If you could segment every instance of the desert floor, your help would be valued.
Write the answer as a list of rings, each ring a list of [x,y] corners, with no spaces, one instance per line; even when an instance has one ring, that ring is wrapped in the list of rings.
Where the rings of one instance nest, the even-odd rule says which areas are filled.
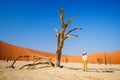
[[[15,64],[15,69],[10,68],[6,68],[6,67],[11,65],[12,64],[12,60],[11,62],[1,61],[0,62],[0,80],[120,80],[120,64],[115,64],[117,65],[113,64],[109,65],[100,64],[102,65],[96,64],[88,64],[88,70],[87,72],[83,72],[82,69],[82,64],[80,63],[61,63],[61,65],[65,67],[61,68],[58,68],[52,67],[46,64],[42,64],[36,65],[35,66],[28,69],[27,67],[23,68],[24,69],[19,70],[19,68],[26,64],[32,63],[33,62],[21,61],[17,61]]]

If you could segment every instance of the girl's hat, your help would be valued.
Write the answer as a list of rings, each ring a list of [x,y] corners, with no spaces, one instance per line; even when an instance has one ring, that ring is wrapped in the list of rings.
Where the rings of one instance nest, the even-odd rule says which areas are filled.
[[[88,54],[85,52],[83,52],[83,55]]]

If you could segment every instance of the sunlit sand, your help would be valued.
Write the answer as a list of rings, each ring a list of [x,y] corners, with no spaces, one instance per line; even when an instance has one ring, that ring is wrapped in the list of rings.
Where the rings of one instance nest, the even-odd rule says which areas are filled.
[[[120,80],[120,65],[118,64],[105,65],[103,64],[88,64],[88,70],[87,72],[83,72],[82,69],[82,64],[80,63],[61,63],[62,67],[63,66],[62,68],[58,68],[52,67],[46,64],[43,64],[37,65],[33,67],[28,69],[28,67],[22,68],[24,69],[19,70],[19,68],[26,64],[31,63],[33,62],[21,61],[17,61],[15,64],[15,69],[10,68],[6,68],[6,67],[11,65],[13,61],[5,62],[7,61],[0,61],[0,80]]]

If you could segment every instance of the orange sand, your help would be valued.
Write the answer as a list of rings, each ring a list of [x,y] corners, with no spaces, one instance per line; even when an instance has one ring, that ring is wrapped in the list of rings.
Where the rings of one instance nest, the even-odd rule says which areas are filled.
[[[53,60],[51,61],[55,61],[55,53],[46,52],[35,50],[30,49],[17,46],[12,45],[4,42],[2,41],[0,41],[0,60],[6,60],[8,59],[13,60],[17,57],[21,55],[26,55],[35,56],[39,56],[47,58]],[[103,58],[103,64],[105,60],[105,55],[108,61],[108,63],[116,64],[120,64],[120,49],[119,51],[107,53],[102,52],[98,53],[90,54],[88,56],[88,62],[91,63],[97,63],[97,59],[99,58]],[[63,62],[82,62],[82,60],[81,56],[74,56],[62,55],[61,60]],[[25,59],[20,59],[23,60],[27,60]],[[28,59],[31,60],[33,59]]]

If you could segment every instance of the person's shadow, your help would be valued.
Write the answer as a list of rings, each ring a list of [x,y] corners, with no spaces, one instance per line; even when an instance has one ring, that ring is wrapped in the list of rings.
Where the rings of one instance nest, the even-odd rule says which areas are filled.
[[[88,70],[86,71],[85,72],[98,72],[99,73],[100,72],[112,73],[116,71],[120,71],[120,68],[88,68]],[[66,68],[71,70],[82,70],[82,68],[65,67],[65,66],[62,66],[61,68]],[[84,72],[84,71],[83,72]]]

